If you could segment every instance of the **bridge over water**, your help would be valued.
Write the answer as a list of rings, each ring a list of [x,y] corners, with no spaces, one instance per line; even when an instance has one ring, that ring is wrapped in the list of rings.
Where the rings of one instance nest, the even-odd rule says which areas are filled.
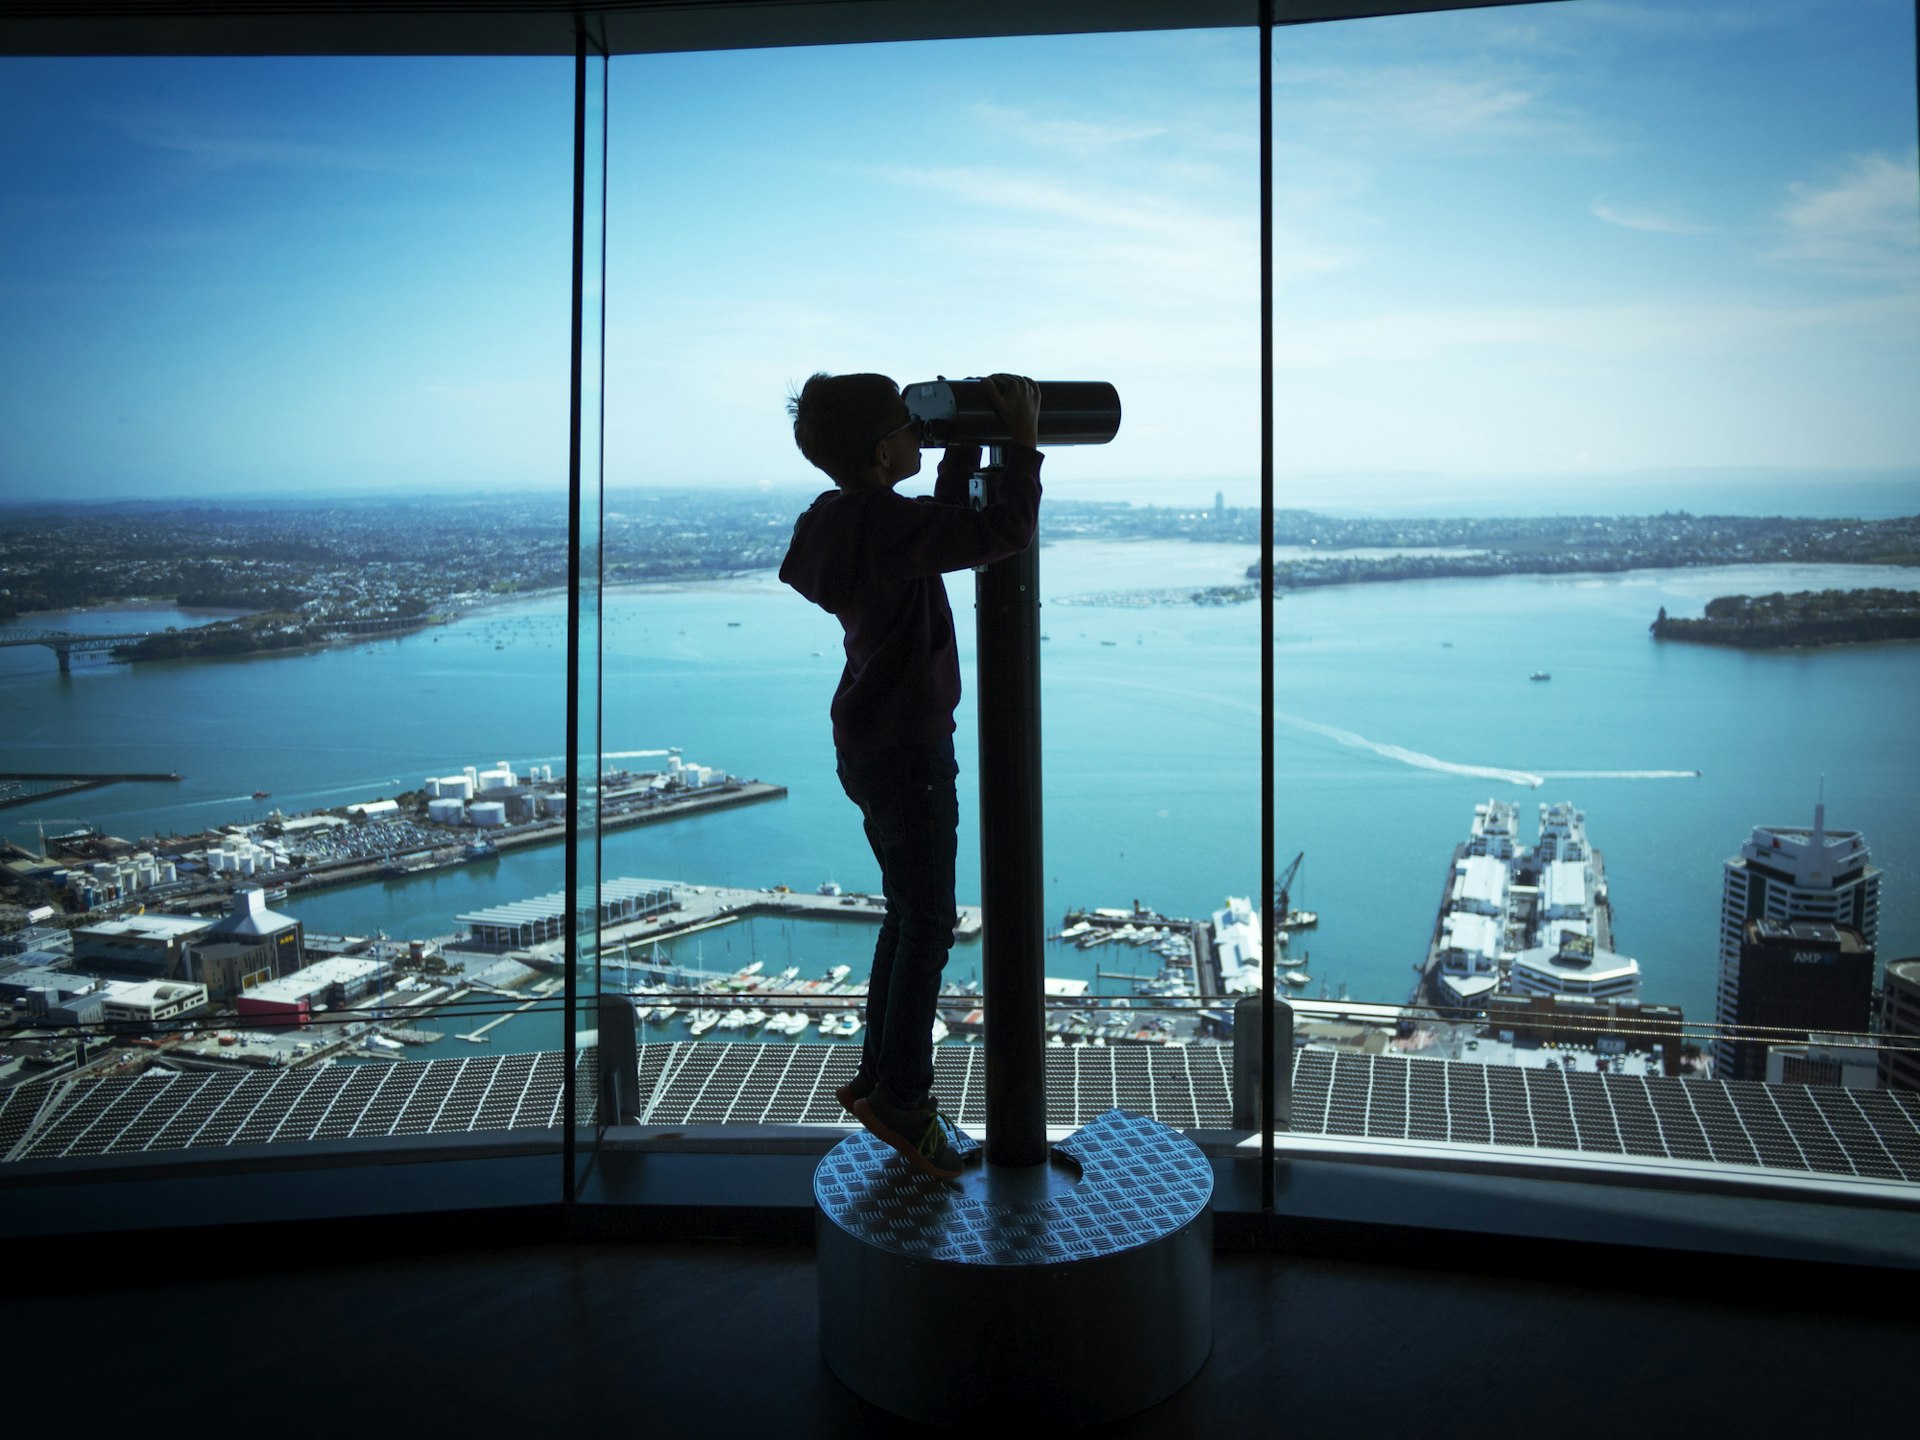
[[[42,645],[53,650],[58,658],[59,670],[64,673],[71,672],[71,654],[102,652],[137,643],[161,632],[122,632],[110,634],[86,634],[50,631],[0,631],[0,647],[12,647],[28,645]]]
[[[54,650],[62,673],[71,672],[71,655],[77,653],[100,653],[135,644],[165,632],[119,632],[110,634],[17,630],[0,632],[0,647],[41,645]],[[381,617],[328,619],[300,643],[315,643],[352,636],[366,637],[409,632],[432,624],[445,623],[449,616],[385,616]],[[205,627],[191,627],[186,633]]]

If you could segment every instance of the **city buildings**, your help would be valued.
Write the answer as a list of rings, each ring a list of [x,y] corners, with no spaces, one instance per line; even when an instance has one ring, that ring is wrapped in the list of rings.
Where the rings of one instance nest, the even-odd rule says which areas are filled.
[[[1738,854],[1725,862],[1719,943],[1720,971],[1717,992],[1718,1034],[1713,1047],[1713,1072],[1724,1079],[1735,1076],[1740,1055],[1728,1028],[1740,1024],[1796,1024],[1795,1019],[1764,1021],[1742,1015],[1778,1014],[1771,1000],[1754,1009],[1743,1007],[1743,950],[1750,921],[1765,920],[1778,927],[1804,921],[1852,930],[1870,954],[1877,941],[1880,870],[1870,864],[1869,846],[1858,831],[1827,830],[1824,803],[1819,803],[1812,828],[1757,826]],[[1865,1030],[1867,1015],[1863,1006],[1854,1024],[1846,1028]],[[1812,1022],[1802,1028],[1844,1028],[1836,1024]],[[1762,1066],[1751,1078],[1765,1077]]]
[[[1886,964],[1881,999],[1880,1030],[1882,1041],[1880,1053],[1879,1080],[1882,1088],[1920,1091],[1920,957],[1891,960]]]
[[[1833,1037],[1855,1036],[1855,1044],[1866,1044],[1874,971],[1874,952],[1853,929],[1806,921],[1785,924],[1757,918],[1745,924],[1739,955],[1740,985],[1735,1008],[1721,1037],[1731,1055],[1730,1063],[1716,1075],[1725,1080],[1766,1080],[1770,1075],[1769,1048],[1776,1042],[1806,1042],[1810,1033]]]

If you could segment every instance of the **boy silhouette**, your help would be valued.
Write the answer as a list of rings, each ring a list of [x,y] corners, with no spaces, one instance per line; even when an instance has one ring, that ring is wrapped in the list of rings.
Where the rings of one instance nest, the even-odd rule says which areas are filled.
[[[857,809],[880,869],[886,907],[871,966],[862,1057],[857,1075],[836,1093],[861,1124],[924,1173],[950,1179],[961,1173],[954,1128],[933,1097],[932,1029],[942,973],[953,942],[958,811],[953,717],[961,689],[952,617],[941,575],[1005,559],[1033,543],[1039,502],[1038,387],[1027,378],[996,374],[983,382],[1011,441],[1002,447],[1003,475],[984,509],[969,508],[968,481],[979,467],[978,447],[946,448],[931,497],[902,497],[893,488],[920,470],[923,434],[891,379],[875,374],[815,375],[789,403],[797,446],[836,483],[800,515],[779,577],[841,621],[847,659],[830,707],[840,782]]]

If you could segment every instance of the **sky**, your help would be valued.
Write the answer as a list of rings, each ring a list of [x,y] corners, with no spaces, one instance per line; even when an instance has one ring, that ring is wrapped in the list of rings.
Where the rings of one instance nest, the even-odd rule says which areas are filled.
[[[1283,505],[1533,490],[1628,503],[1660,475],[1836,487],[1867,474],[1920,502],[1920,217],[1911,5],[1904,0],[1582,1],[1286,28],[1275,37],[1276,456]],[[1000,369],[1116,382],[1126,414],[1115,444],[1050,456],[1050,494],[1251,502],[1259,468],[1257,35],[1237,30],[619,57],[608,72],[605,472],[608,483],[785,487],[817,480],[791,445],[784,395],[813,371],[881,370],[903,381]],[[527,58],[0,61],[0,500],[556,489],[566,480],[571,62]]]

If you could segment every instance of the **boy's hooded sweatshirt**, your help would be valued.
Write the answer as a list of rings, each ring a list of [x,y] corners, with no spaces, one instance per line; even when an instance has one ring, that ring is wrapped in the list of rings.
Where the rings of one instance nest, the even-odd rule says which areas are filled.
[[[779,578],[839,619],[845,632],[846,664],[830,709],[836,749],[857,753],[943,740],[952,735],[961,688],[952,617],[941,575],[1005,559],[1031,545],[1036,530],[1042,456],[1037,450],[1008,444],[994,502],[977,512],[968,505],[968,481],[979,465],[978,448],[950,448],[942,454],[933,497],[903,497],[890,488],[825,492],[799,517]]]

